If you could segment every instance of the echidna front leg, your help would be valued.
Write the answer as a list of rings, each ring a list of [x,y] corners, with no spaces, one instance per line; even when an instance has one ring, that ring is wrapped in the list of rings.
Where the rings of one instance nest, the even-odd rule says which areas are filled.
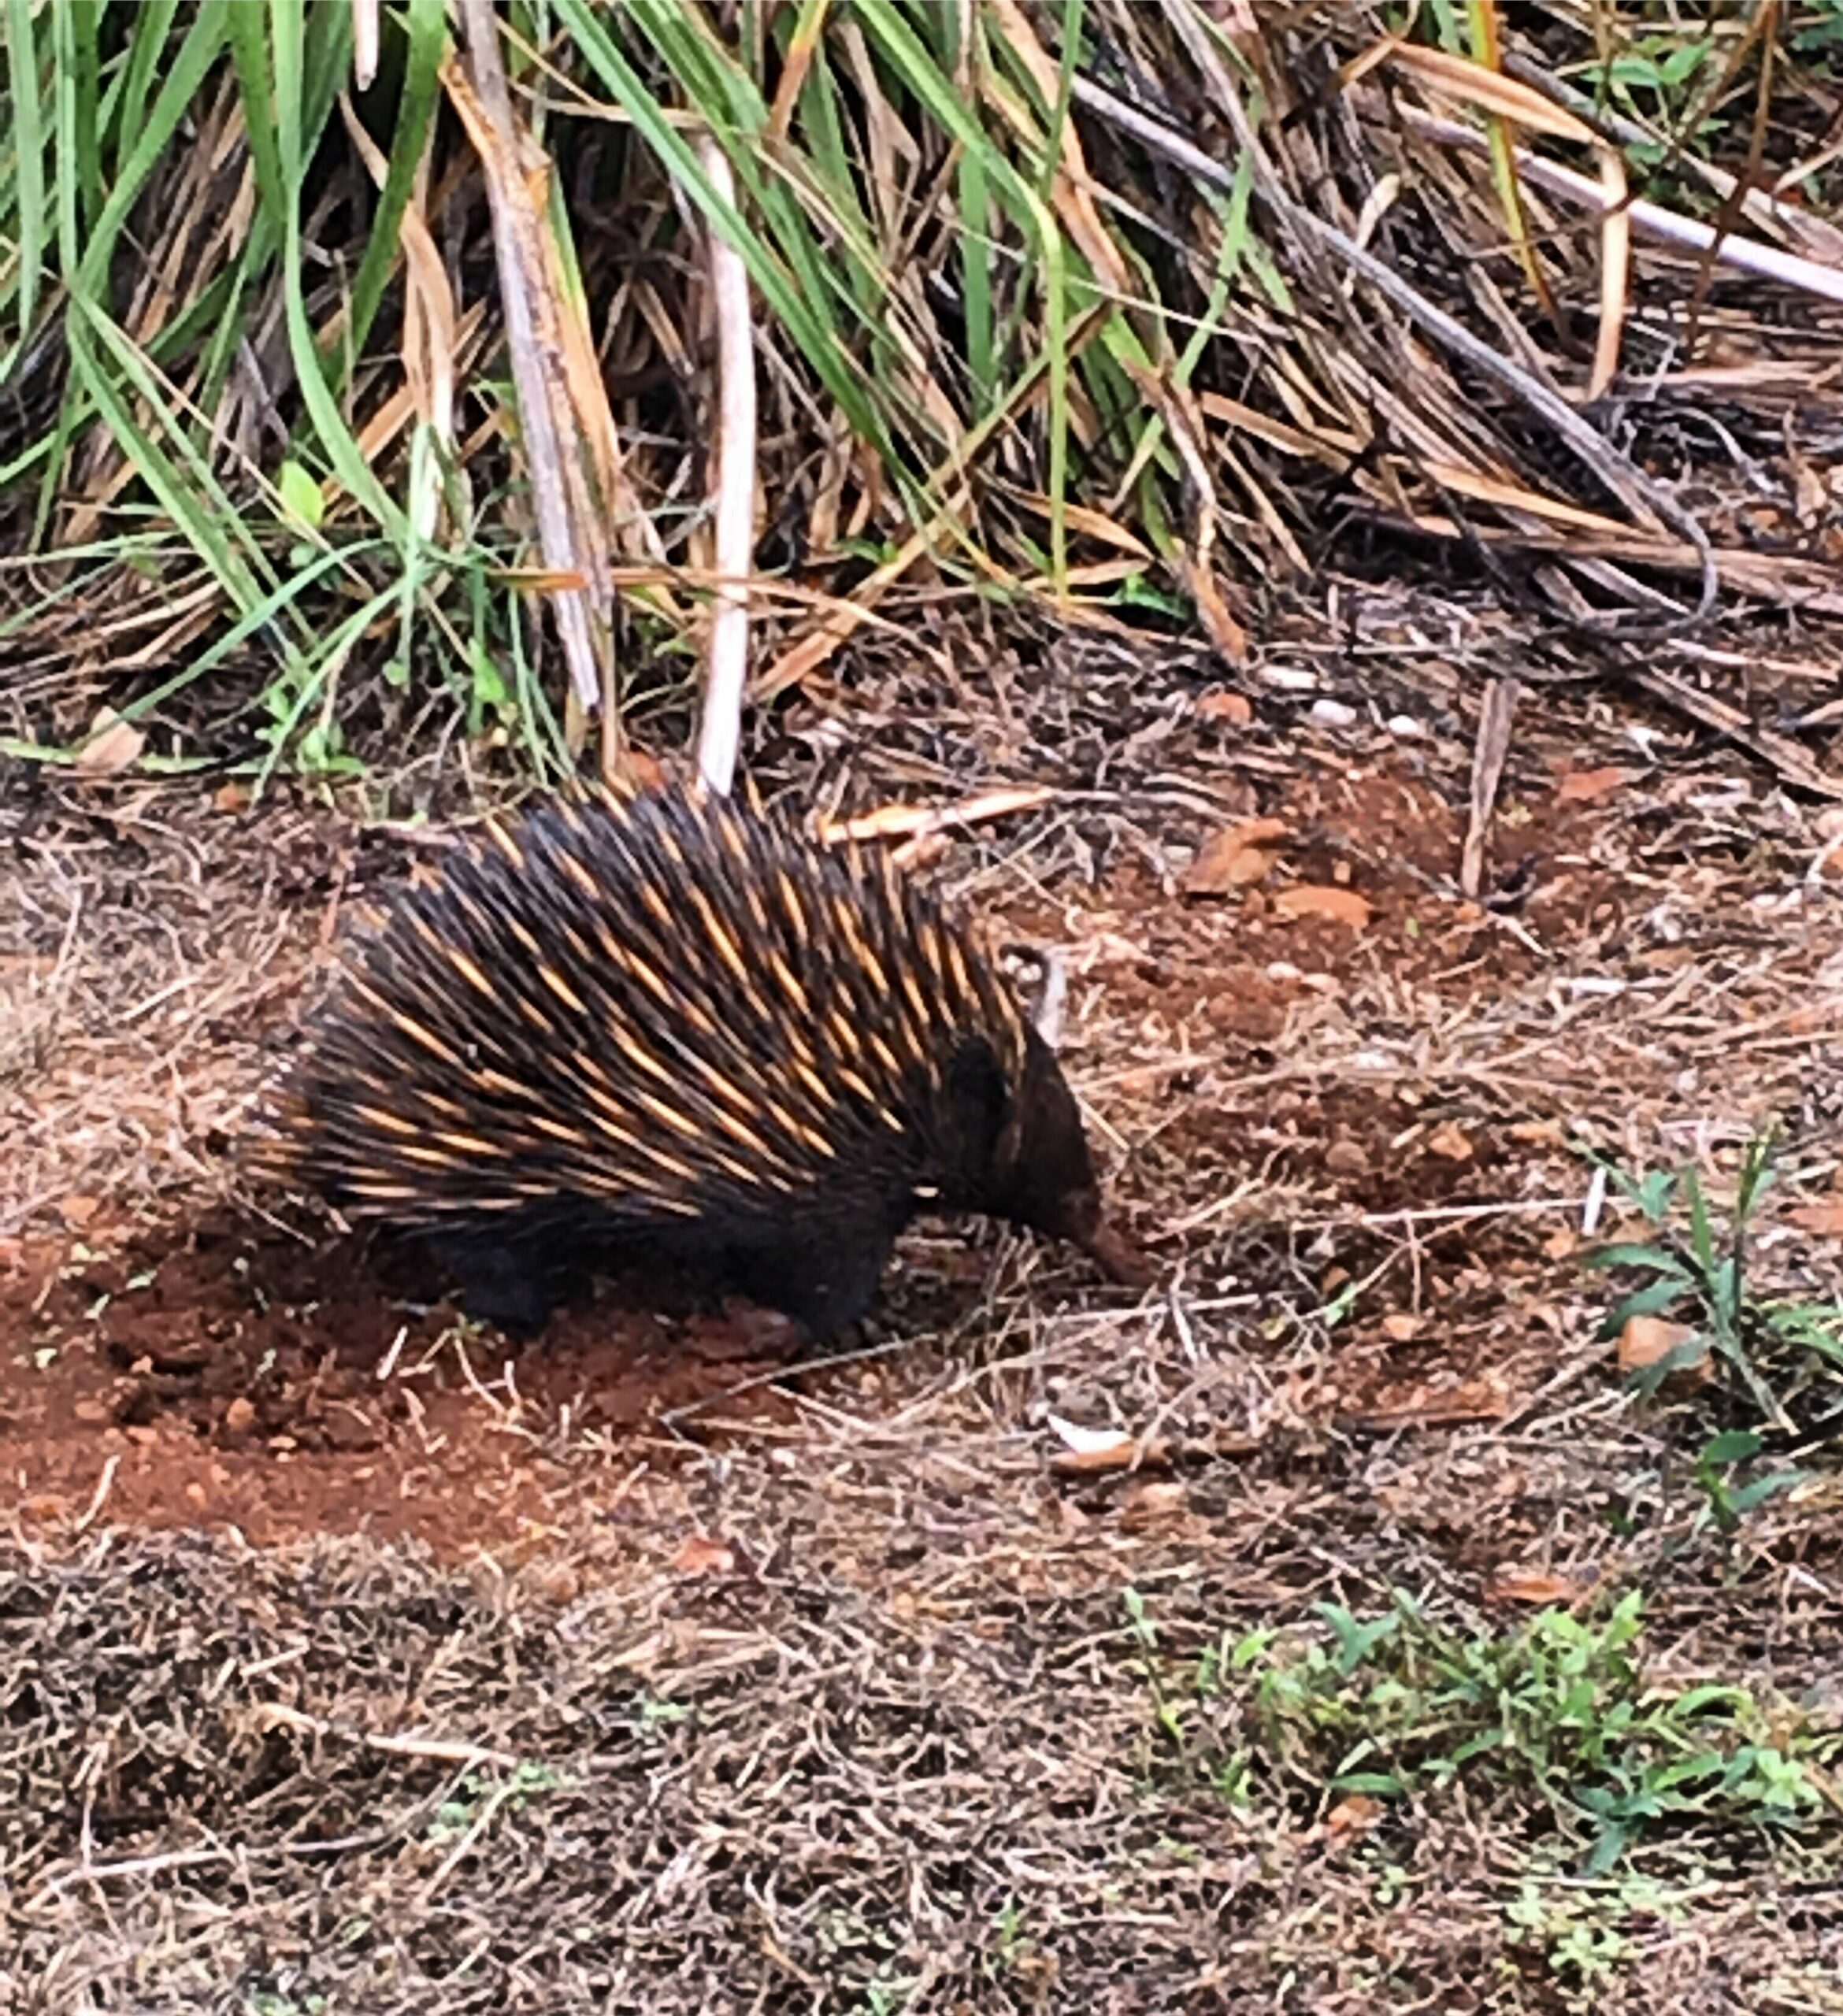
[[[469,1319],[491,1325],[514,1340],[526,1340],[540,1333],[557,1308],[585,1293],[591,1279],[587,1268],[571,1255],[567,1244],[553,1231],[510,1222],[502,1232],[471,1226],[430,1233],[426,1242],[454,1289],[460,1307]]]
[[[736,1288],[751,1299],[792,1317],[814,1342],[822,1343],[835,1338],[863,1318],[874,1299],[896,1236],[885,1214],[846,1221],[830,1221],[822,1225],[778,1228],[772,1236],[734,1241],[729,1248],[729,1275]]]

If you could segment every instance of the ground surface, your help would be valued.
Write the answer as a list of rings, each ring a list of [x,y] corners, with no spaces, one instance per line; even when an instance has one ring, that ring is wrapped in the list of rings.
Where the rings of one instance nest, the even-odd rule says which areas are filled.
[[[0,2008],[134,2010],[1843,2008],[1843,1865],[1827,1808],[1798,1838],[1687,1822],[1596,1878],[1546,1805],[1487,1781],[1355,1808],[1300,1772],[1231,1797],[1196,1662],[1256,1628],[1315,1628],[1318,1602],[1374,1616],[1404,1590],[1477,1632],[1641,1590],[1647,1673],[1742,1684],[1818,1732],[1836,1725],[1843,1622],[1843,1488],[1826,1455],[1724,1534],[1693,1477],[1697,1451],[1737,1408],[1715,1382],[1634,1400],[1596,1329],[1611,1292],[1581,1264],[1589,1140],[1631,1171],[1693,1163],[1721,1198],[1757,1127],[1779,1123],[1778,1171],[1750,1247],[1760,1294],[1835,1300],[1843,1246],[1843,895],[1821,817],[1744,755],[1591,688],[1539,690],[1519,719],[1479,902],[1459,897],[1475,686],[1380,601],[1350,618],[1357,649],[1273,648],[1231,696],[1196,665],[1071,647],[970,697],[965,679],[895,692],[848,755],[857,800],[944,799],[1002,778],[1066,779],[1044,810],[958,839],[936,865],[1011,935],[1066,952],[1070,1060],[1125,1217],[1161,1269],[1146,1297],[1099,1285],[1079,1259],[978,1228],[925,1227],[907,1242],[863,1351],[790,1373],[748,1327],[604,1303],[511,1354],[273,1199],[245,1196],[224,1149],[349,905],[429,846],[287,806],[250,813],[198,788],[21,785],[0,810],[0,1469],[12,1532],[0,1588]],[[1080,1466],[1061,1423],[1131,1439]]]

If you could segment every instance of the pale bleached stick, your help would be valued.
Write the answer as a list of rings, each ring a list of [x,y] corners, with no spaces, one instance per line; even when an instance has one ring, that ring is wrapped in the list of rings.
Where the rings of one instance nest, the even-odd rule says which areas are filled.
[[[755,373],[747,274],[744,258],[714,221],[706,220],[711,283],[718,335],[720,421],[715,488],[714,557],[718,583],[709,634],[705,694],[697,758],[699,777],[712,791],[726,795],[731,788],[740,742],[740,718],[747,670],[749,636],[748,584],[753,565],[753,518],[757,430]],[[733,209],[735,192],[730,165],[714,138],[706,136],[699,142],[700,161],[723,203]]]
[[[1712,257],[1717,262],[1836,302],[1843,302],[1843,269],[1786,252],[1753,238],[1718,232],[1712,226],[1642,199],[1631,199],[1624,208],[1634,231],[1658,241]],[[1573,200],[1603,215],[1608,207],[1607,192],[1597,180],[1521,147],[1515,151],[1519,175],[1535,187]],[[1430,139],[1481,152],[1489,145],[1484,131],[1404,104],[1398,108],[1407,124]]]

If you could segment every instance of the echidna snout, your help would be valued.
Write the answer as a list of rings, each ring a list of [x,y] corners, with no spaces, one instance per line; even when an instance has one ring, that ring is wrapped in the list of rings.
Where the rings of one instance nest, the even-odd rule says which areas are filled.
[[[470,1314],[529,1333],[599,1274],[658,1270],[714,1297],[733,1292],[788,1314],[816,1339],[849,1327],[867,1310],[896,1236],[918,1210],[984,1212],[1083,1246],[1119,1280],[1144,1278],[1125,1243],[1108,1229],[1077,1107],[1054,1056],[999,980],[977,942],[884,858],[816,847],[774,815],[663,794],[591,804],[556,803],[448,856],[432,885],[406,890],[357,953],[271,1106],[262,1166],[365,1218],[422,1237],[438,1254]]]
[[[1108,1220],[1077,1102],[1052,1051],[1033,1027],[1026,1032],[1022,1083],[1016,1091],[1012,1115],[996,1145],[986,1199],[981,1209],[1022,1227],[1073,1244],[1089,1254],[1111,1278],[1127,1285],[1144,1286],[1151,1278],[1144,1259]]]
[[[1022,1227],[1084,1245],[1101,1217],[1101,1201],[1079,1110],[1053,1053],[1033,1028],[1025,1032],[1022,1082],[1010,1096],[1009,1110],[993,1147],[991,1169],[980,1208]]]

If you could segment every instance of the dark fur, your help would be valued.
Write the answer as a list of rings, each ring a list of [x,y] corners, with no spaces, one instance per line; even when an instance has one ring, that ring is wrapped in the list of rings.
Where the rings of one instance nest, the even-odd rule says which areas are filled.
[[[457,854],[434,888],[408,891],[355,961],[354,983],[332,1003],[278,1103],[284,1166],[352,1213],[425,1235],[474,1316],[530,1333],[601,1273],[653,1269],[784,1312],[816,1340],[835,1336],[866,1312],[897,1235],[919,1210],[985,1213],[1100,1251],[1101,1203],[1077,1109],[1055,1060],[964,936],[952,961],[933,899],[874,863],[807,843],[777,820],[664,796],[541,813],[517,826],[500,849]],[[750,1102],[747,1126],[771,1152],[758,1157],[725,1135],[699,1062]],[[891,986],[884,993],[836,917],[840,904]],[[898,1067],[870,1063],[851,1031],[880,1033]],[[686,1117],[689,1140],[638,1103],[648,1093]],[[923,995],[925,1018],[896,998],[905,970]],[[618,1047],[622,1030],[659,1067],[650,1075]],[[829,1089],[818,1099],[794,1069],[803,1056]],[[669,906],[669,929],[640,900],[648,888]],[[490,984],[485,992],[452,961],[457,949]],[[744,975],[725,965],[716,935],[740,954]],[[668,1151],[673,1169],[650,1161],[636,1140]],[[669,1008],[641,982],[649,974],[670,988]],[[795,887],[795,909],[775,893],[783,873]]]

